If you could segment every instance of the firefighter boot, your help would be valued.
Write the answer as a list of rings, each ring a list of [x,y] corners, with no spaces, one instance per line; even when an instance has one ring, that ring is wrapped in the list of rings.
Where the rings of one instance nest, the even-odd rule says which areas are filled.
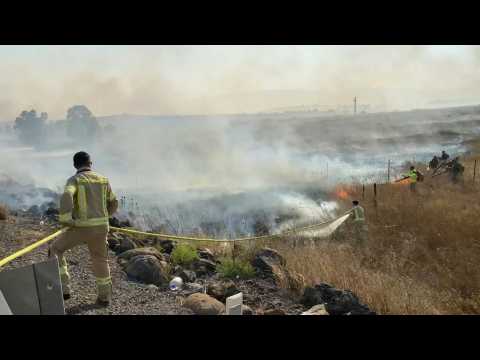
[[[109,306],[111,302],[112,296],[112,285],[111,278],[97,278],[97,290],[98,294],[97,301],[97,305],[104,306]]]
[[[68,272],[67,265],[65,258],[62,257],[60,264],[59,270],[61,283],[62,287],[63,296],[64,300],[66,300],[70,299],[71,295],[70,284],[70,276]]]

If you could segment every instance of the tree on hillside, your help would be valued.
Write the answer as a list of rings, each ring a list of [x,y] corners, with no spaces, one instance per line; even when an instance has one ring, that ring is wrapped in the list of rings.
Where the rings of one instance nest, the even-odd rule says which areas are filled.
[[[67,133],[72,139],[83,142],[88,142],[92,141],[99,135],[100,127],[97,120],[89,109],[84,105],[76,105],[67,110],[67,124],[66,122]]]
[[[46,123],[48,116],[47,112],[42,112],[39,117],[34,109],[30,111],[24,111],[16,118],[14,128],[17,133],[19,138],[24,144],[31,145],[37,147],[41,146],[45,143]]]

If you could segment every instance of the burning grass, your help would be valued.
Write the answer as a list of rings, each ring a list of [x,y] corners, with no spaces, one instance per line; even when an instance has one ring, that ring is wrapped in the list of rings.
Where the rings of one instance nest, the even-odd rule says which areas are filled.
[[[284,244],[271,244],[284,254],[290,267],[304,275],[308,283],[325,282],[337,287],[351,290],[380,314],[480,314],[480,240],[478,236],[480,205],[477,201],[479,188],[466,175],[464,185],[451,185],[445,177],[430,178],[426,177],[426,181],[417,185],[417,194],[410,193],[408,186],[381,185],[377,187],[377,200],[373,200],[373,190],[368,187],[362,202],[362,186],[349,186],[347,191],[350,199],[357,198],[365,208],[369,230],[369,241],[362,247],[354,247],[348,240],[340,241],[324,241],[313,247],[288,247]],[[345,201],[345,209],[350,203]]]

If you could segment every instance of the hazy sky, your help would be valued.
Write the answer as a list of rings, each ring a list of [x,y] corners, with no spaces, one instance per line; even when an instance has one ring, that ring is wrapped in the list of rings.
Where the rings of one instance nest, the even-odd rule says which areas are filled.
[[[320,104],[333,107],[342,104],[350,104],[353,96],[358,96],[359,102],[384,107],[390,110],[446,104],[480,103],[480,46],[0,46],[0,121],[13,120],[22,110],[32,108],[49,113],[50,120],[64,118],[67,108],[76,104],[85,104],[98,116],[123,113],[138,114],[180,114],[253,112],[288,106]]]

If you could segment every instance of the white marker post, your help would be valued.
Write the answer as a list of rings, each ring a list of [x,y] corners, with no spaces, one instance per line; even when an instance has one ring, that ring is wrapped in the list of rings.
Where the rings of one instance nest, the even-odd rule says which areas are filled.
[[[226,315],[242,315],[243,313],[242,304],[243,306],[243,293],[239,293],[237,294],[226,298]]]

